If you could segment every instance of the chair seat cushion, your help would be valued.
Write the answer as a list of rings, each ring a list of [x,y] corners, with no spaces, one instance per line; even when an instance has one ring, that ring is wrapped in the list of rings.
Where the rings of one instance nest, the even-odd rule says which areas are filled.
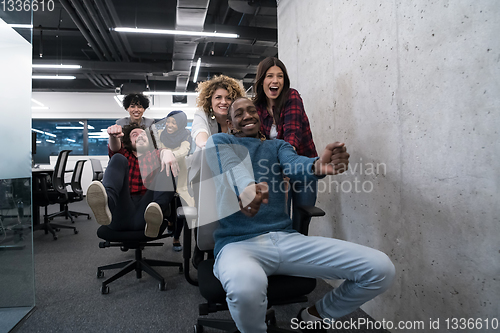
[[[268,277],[268,301],[270,305],[282,303],[284,301],[300,297],[308,294],[313,291],[316,286],[316,280],[317,279],[291,276],[273,275]],[[198,279],[200,294],[210,303],[219,303],[224,304],[226,301],[226,295],[219,280],[214,276],[213,271],[214,259],[209,259],[200,263],[198,267]]]
[[[161,239],[169,236],[167,235],[161,235],[166,228],[166,222],[161,227],[159,236],[155,238],[151,238],[144,235],[144,230],[132,231],[119,231],[111,229],[108,225],[104,225],[98,228],[97,233],[98,237],[106,241],[113,242],[128,242],[133,243],[144,242],[148,242],[154,239]]]

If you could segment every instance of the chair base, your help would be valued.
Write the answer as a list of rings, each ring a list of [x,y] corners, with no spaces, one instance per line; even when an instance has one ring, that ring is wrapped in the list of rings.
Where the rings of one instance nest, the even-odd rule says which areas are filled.
[[[183,273],[183,267],[182,263],[156,260],[152,259],[147,259],[142,257],[142,246],[140,246],[135,249],[135,259],[108,265],[98,267],[97,272],[97,277],[100,278],[104,277],[104,270],[115,269],[121,268],[121,270],[103,282],[101,286],[101,294],[109,294],[109,284],[121,277],[135,270],[138,279],[142,278],[142,272],[144,271],[152,277],[159,281],[159,289],[162,291],[166,290],[166,284],[164,278],[152,268],[155,266],[162,266],[179,267],[179,273]]]
[[[35,226],[34,230],[39,230],[41,229],[45,231],[45,234],[51,233],[53,237],[54,240],[57,240],[58,238],[55,232],[56,231],[60,231],[57,229],[72,229],[74,232],[74,234],[78,234],[78,229],[77,231],[76,227],[51,223],[50,220],[52,215],[57,215],[60,213],[48,215],[47,210],[47,206],[45,206],[45,208],[44,223],[39,225]]]
[[[201,333],[204,331],[204,327],[208,327],[224,331],[226,333],[239,333],[234,321],[226,319],[219,319],[199,318],[194,328],[194,333]],[[297,331],[280,328],[276,326],[276,321],[275,312],[272,308],[267,311],[266,315],[267,333],[293,333]]]

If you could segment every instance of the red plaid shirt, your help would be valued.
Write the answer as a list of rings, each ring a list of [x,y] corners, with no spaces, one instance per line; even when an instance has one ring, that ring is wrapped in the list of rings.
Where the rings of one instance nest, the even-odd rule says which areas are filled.
[[[131,195],[144,195],[147,190],[145,183],[148,184],[152,179],[158,167],[155,168],[155,160],[159,161],[159,152],[153,153],[149,152],[141,156],[141,166],[139,160],[134,154],[122,147],[116,152],[111,151],[108,144],[108,154],[110,158],[115,154],[119,153],[126,157],[128,161],[129,169],[129,186]],[[145,176],[145,182],[143,182],[143,178],[141,174]]]
[[[313,139],[308,118],[305,112],[302,100],[297,90],[290,88],[289,92],[289,96],[284,106],[281,111],[280,118],[280,122],[277,126],[277,139],[282,139],[294,146],[298,155],[309,157],[316,157],[318,156]],[[273,122],[273,117],[268,113],[266,105],[256,105],[261,121],[260,130],[268,140]]]

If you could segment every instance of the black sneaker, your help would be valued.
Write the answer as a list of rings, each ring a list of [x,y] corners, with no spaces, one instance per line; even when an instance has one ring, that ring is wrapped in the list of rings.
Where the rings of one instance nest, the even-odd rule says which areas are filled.
[[[304,333],[327,333],[327,331],[323,326],[323,322],[321,321],[304,321],[302,318],[302,313],[303,311],[307,311],[307,308],[302,308],[299,312],[296,317],[298,320],[299,330]]]

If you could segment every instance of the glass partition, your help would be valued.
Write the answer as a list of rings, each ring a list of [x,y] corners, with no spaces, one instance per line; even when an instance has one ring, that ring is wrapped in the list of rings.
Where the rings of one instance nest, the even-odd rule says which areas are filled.
[[[32,28],[15,28],[9,24],[32,25],[31,2],[27,1],[21,10],[12,10],[7,6],[0,13],[0,88],[3,94],[2,106],[8,114],[8,120],[0,124],[3,142],[0,148],[0,216],[0,332],[9,332],[35,307],[35,284],[32,224],[31,171],[31,98]]]

